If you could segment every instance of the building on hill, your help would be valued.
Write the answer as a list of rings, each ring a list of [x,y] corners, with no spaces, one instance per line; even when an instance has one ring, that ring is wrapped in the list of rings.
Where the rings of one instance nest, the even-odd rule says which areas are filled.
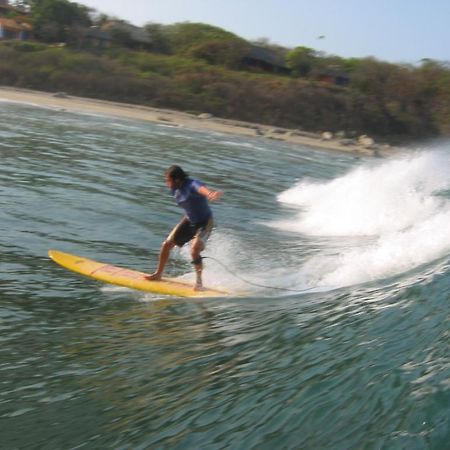
[[[111,45],[112,39],[109,33],[100,29],[99,27],[93,26],[85,30],[83,38],[83,47],[88,47],[102,49],[109,48]]]
[[[9,39],[14,40],[28,40],[31,36],[32,28],[30,24],[24,23],[19,23],[14,20],[0,17],[0,40],[5,40]]]
[[[253,45],[252,45],[242,61],[242,68],[251,68],[268,72],[283,74],[288,74],[291,72],[286,63],[284,56],[279,53],[269,48]]]
[[[330,66],[318,72],[316,76],[316,81],[318,81],[327,84],[339,86],[346,86],[349,84],[350,80],[347,74],[346,74],[337,66]]]

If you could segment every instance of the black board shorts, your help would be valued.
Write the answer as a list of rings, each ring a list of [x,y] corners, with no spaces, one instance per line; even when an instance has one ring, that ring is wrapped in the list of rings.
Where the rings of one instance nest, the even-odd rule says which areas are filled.
[[[203,243],[205,245],[211,233],[213,226],[213,221],[212,217],[207,221],[202,223],[196,224],[191,223],[185,216],[174,228],[168,236],[167,240],[174,242],[176,246],[181,247],[185,244],[190,241],[195,237],[198,237]]]

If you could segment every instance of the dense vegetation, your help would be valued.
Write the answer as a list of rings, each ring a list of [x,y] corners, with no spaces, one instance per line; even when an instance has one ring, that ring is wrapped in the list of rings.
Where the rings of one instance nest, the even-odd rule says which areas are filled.
[[[208,112],[218,116],[313,131],[353,131],[393,140],[404,140],[438,136],[450,136],[450,68],[445,64],[425,59],[420,66],[397,65],[372,59],[347,59],[319,54],[312,49],[301,47],[290,50],[267,44],[271,51],[284,57],[291,72],[284,76],[245,66],[242,62],[251,44],[232,33],[208,25],[187,23],[171,25],[147,24],[145,30],[151,41],[150,47],[139,46],[125,29],[112,34],[114,41],[112,47],[101,49],[88,45],[82,30],[88,25],[100,25],[109,19],[103,15],[96,15],[83,6],[64,0],[36,0],[31,2],[20,2],[31,9],[25,19],[32,22],[38,42],[3,42],[0,46],[0,84],[51,91],[64,91],[71,94],[195,112]],[[319,81],[318,75],[330,69],[337,70],[349,80],[343,87]],[[65,47],[53,46],[55,42],[66,42]]]

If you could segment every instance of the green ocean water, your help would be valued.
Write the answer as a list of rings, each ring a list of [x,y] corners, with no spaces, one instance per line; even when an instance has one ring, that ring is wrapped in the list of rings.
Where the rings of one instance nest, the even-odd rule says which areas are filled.
[[[392,158],[375,159],[290,146],[277,141],[228,136],[4,102],[0,104],[0,448],[10,449],[448,449],[450,440],[450,231],[450,143],[442,142]],[[196,300],[157,296],[98,283],[61,269],[46,257],[50,247],[137,270],[153,270],[161,241],[181,216],[163,182],[163,171],[174,162],[212,187],[224,191],[223,200],[213,206],[217,226],[206,250],[205,284],[232,291],[227,298]],[[192,279],[188,250],[175,251],[167,268],[169,275]]]

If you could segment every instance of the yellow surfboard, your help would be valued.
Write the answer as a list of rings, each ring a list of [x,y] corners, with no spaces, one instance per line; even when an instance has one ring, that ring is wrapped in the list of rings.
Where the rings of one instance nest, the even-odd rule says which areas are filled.
[[[163,278],[159,281],[150,281],[145,279],[145,273],[98,262],[85,258],[55,250],[49,250],[48,255],[54,262],[69,270],[103,282],[139,290],[167,295],[183,297],[223,297],[228,295],[226,292],[213,289],[205,289],[201,291],[194,291],[191,283],[181,281],[169,278]]]

